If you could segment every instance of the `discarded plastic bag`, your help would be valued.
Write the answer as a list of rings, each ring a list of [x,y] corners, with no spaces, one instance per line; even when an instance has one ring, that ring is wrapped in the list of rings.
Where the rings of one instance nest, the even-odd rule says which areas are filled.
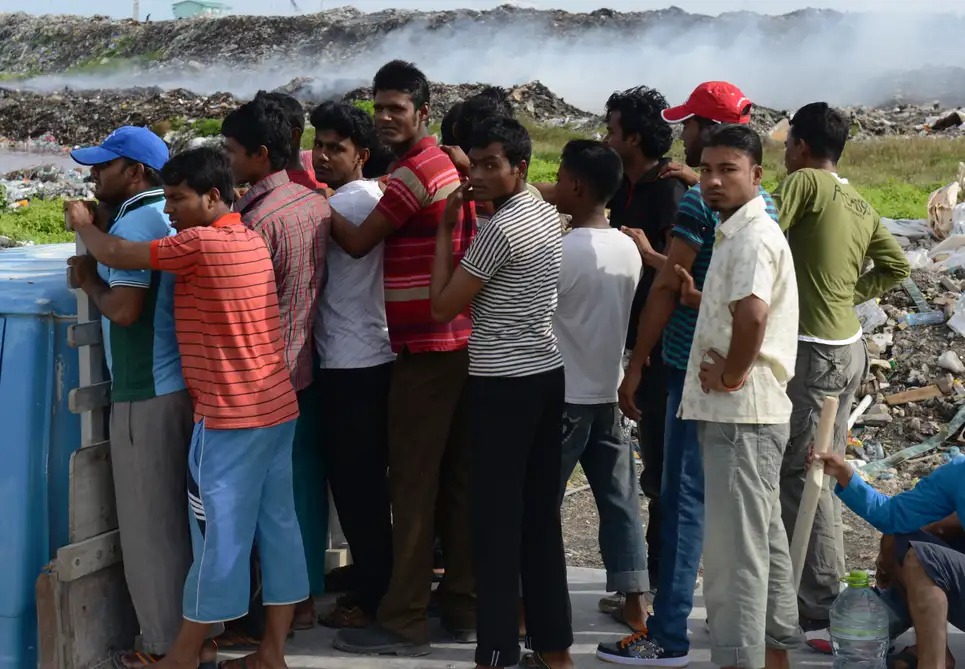
[[[857,316],[861,325],[862,331],[866,334],[871,333],[876,329],[886,323],[888,318],[886,314],[875,299],[871,299],[854,307]]]
[[[965,235],[965,201],[954,206],[952,212],[952,226],[953,224],[952,233],[955,235]]]
[[[893,219],[881,217],[880,221],[892,235],[914,239],[930,237],[932,233],[927,220],[923,219]]]
[[[928,249],[915,249],[913,250],[905,250],[905,256],[909,263],[911,270],[924,269],[933,263],[929,255]]]
[[[956,303],[952,315],[946,323],[952,330],[961,336],[965,337],[965,294],[962,294]]]

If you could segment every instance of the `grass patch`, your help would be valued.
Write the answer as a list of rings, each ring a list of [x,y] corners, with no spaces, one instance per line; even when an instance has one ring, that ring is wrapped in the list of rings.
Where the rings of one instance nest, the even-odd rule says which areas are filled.
[[[191,123],[191,129],[197,136],[204,137],[212,137],[220,134],[223,121],[222,119],[202,118]]]
[[[40,200],[32,200],[28,206],[10,210],[0,210],[0,235],[8,237],[17,241],[32,241],[37,244],[45,244],[74,241],[74,234],[65,230],[64,221],[63,205],[61,200],[44,201]]]

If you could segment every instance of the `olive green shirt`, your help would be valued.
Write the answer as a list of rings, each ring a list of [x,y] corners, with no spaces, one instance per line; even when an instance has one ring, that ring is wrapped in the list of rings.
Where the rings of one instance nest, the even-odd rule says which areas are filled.
[[[909,276],[910,267],[901,247],[880,220],[878,213],[846,180],[829,171],[807,168],[790,174],[773,195],[779,214],[780,227],[785,231],[793,255],[800,302],[799,339],[829,344],[847,344],[861,336],[861,326],[853,309],[854,305],[879,296]],[[874,260],[874,268],[861,276],[861,269],[866,256]]]

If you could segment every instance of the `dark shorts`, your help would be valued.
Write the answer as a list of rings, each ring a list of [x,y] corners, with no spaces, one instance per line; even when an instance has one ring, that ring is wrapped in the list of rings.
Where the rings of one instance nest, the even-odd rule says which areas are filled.
[[[947,541],[926,531],[895,535],[895,557],[898,563],[903,563],[909,549],[914,548],[918,559],[926,573],[947,595],[948,603],[948,622],[960,630],[965,630],[965,537],[956,537]],[[900,587],[896,585],[879,593],[892,611],[891,632],[892,639],[897,637],[912,626],[906,598]]]

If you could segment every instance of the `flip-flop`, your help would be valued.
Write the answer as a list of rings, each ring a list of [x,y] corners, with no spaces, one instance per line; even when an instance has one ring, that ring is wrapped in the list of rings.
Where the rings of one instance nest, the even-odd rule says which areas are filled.
[[[249,659],[253,657],[253,655],[248,655],[241,657],[223,661],[218,663],[217,669],[254,669],[254,665],[249,665]]]
[[[260,647],[261,640],[244,633],[234,630],[226,630],[223,634],[215,639],[218,648],[225,650],[236,651],[255,651]],[[294,638],[294,631],[290,630],[287,636],[289,640]]]
[[[121,650],[112,652],[111,657],[111,661],[113,669],[133,669],[137,667],[150,665],[158,663],[164,656],[145,653],[141,651]]]

